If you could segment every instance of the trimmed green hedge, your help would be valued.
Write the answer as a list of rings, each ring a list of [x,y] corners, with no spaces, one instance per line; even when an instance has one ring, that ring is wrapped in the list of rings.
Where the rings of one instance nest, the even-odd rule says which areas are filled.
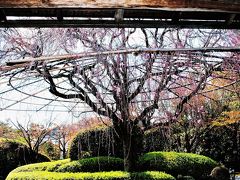
[[[13,173],[24,172],[42,171],[46,171],[53,172],[57,170],[59,166],[60,167],[62,165],[70,162],[70,159],[64,159],[66,160],[61,160],[50,162],[46,162],[30,164],[22,166],[17,168],[12,171]]]
[[[125,172],[118,171],[106,172],[86,173],[67,173],[53,172],[36,171],[32,172],[27,172],[29,173],[24,172],[14,173],[10,173],[8,177],[7,176],[7,180],[34,180],[38,179],[39,180],[44,179],[44,180],[48,179],[57,180],[65,180],[69,179],[74,180],[76,179],[81,180],[129,180],[130,178],[129,173]]]
[[[100,157],[86,158],[76,161],[70,161],[70,159],[62,160],[51,162],[40,163],[22,166],[12,171],[8,178],[9,179],[23,179],[21,180],[29,179],[29,177],[37,179],[45,177],[45,179],[79,179],[84,178],[88,180],[97,179],[120,179],[149,180],[153,179],[170,180],[175,179],[174,176],[178,179],[198,179],[207,177],[211,171],[217,164],[216,162],[209,158],[204,156],[188,153],[166,152],[150,152],[140,157],[138,162],[139,166],[138,168],[140,172],[132,173],[127,173],[127,176],[122,177],[123,169],[123,160],[119,158],[109,157]],[[121,172],[119,176],[117,175],[112,177],[111,175],[116,172]],[[30,176],[33,172],[37,176]],[[97,171],[104,171],[102,172],[97,173]],[[167,174],[161,172],[163,172],[169,173]]]
[[[179,175],[186,175],[194,177],[195,179],[199,179],[200,178],[205,177],[210,174],[211,170],[218,164],[213,160],[205,156],[194,154],[188,153],[166,152],[149,152],[151,153],[147,153],[141,157],[140,156],[139,163],[140,168],[138,169],[146,171],[145,170],[163,171],[176,177]]]
[[[93,158],[87,158],[76,161],[70,161],[70,159],[61,160],[53,162],[49,162],[32,164],[19,167],[14,170],[8,175],[7,180],[33,180],[40,179],[65,180],[69,179],[73,180],[77,179],[80,180],[84,179],[85,180],[175,180],[174,176],[161,172],[153,171],[149,171],[136,173],[132,173],[121,171],[112,171],[117,170],[123,169],[123,160],[119,158],[109,157],[95,157]],[[81,172],[79,171],[104,171],[102,172]]]
[[[123,160],[119,158],[109,157],[95,157],[91,158],[87,158],[76,161],[70,161],[70,159],[61,160],[50,162],[31,164],[27,165],[17,168],[12,172],[26,172],[39,171],[60,172],[89,172],[110,171],[117,171],[122,170],[124,169]]]
[[[33,171],[35,172],[27,172],[29,173],[23,172],[19,172],[17,173],[11,172],[7,178],[7,180],[37,180],[35,179],[42,180],[50,179],[55,180],[70,180],[68,179],[75,180],[126,180],[174,180],[176,179],[172,176],[168,174],[162,172],[150,171],[139,173],[129,174],[131,173],[120,171],[101,172],[89,173],[64,173],[37,171]]]
[[[64,164],[57,169],[58,172],[90,172],[109,171],[124,170],[124,164],[123,160],[119,158],[109,157],[94,157],[92,158],[87,158],[76,161],[73,161],[66,164]]]
[[[148,171],[144,172],[140,172],[131,174],[131,178],[135,180],[154,180],[152,179],[157,180],[175,180],[175,178],[171,175],[167,174],[163,172],[153,171]]]

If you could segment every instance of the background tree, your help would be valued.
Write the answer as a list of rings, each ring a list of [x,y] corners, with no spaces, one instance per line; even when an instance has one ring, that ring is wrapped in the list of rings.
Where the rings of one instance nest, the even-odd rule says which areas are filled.
[[[1,138],[16,139],[20,139],[19,134],[18,136],[17,130],[10,126],[8,122],[0,122],[0,136]]]
[[[212,130],[206,133],[204,136],[202,147],[202,153],[206,155],[224,163],[229,167],[239,170],[238,165],[240,161],[239,156],[240,158],[240,115],[239,108],[240,110],[239,87],[239,83],[237,83],[228,88],[232,91],[228,91],[228,93],[224,93],[223,96],[224,101],[220,104],[222,105],[222,110],[218,117],[217,117],[211,122]]]
[[[75,134],[79,131],[79,127],[74,124],[64,124],[62,125],[58,125],[54,127],[51,133],[51,139],[52,139],[54,143],[56,143],[61,154],[60,153],[60,158],[61,156],[64,160],[67,156],[67,149],[69,145],[70,142]]]
[[[29,149],[31,155],[33,155],[30,157],[37,159],[38,157],[37,158],[40,148],[40,146],[46,142],[49,138],[50,133],[52,129],[50,128],[51,124],[52,123],[48,123],[46,126],[37,124],[35,123],[30,123],[30,120],[25,126],[18,122],[16,123],[18,124],[13,123],[16,128],[18,129],[19,133],[20,136],[23,137]]]
[[[61,153],[59,149],[59,147],[54,141],[53,143],[51,139],[49,139],[49,140],[40,146],[39,151],[40,153],[45,155],[51,159],[52,160],[57,160],[61,159]]]

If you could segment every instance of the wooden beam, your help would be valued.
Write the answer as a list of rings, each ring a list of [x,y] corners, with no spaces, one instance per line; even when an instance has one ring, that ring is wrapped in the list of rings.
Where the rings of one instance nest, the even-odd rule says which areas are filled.
[[[240,12],[240,1],[236,0],[179,0],[116,0],[107,0],[109,1],[103,0],[0,0],[0,7],[5,8],[14,8],[21,7],[19,8],[28,7],[49,8],[53,7],[58,8],[68,7],[89,8],[118,8],[116,9],[125,8],[157,8],[182,9],[188,8],[189,9],[206,10],[229,11]]]
[[[225,21],[187,21],[189,20],[183,21],[184,20],[179,21],[153,20],[124,20],[118,22],[114,20],[61,20],[12,20],[4,21],[0,22],[0,27],[8,28],[6,27],[23,28],[29,28],[33,27],[44,28],[61,28],[59,27],[66,28],[185,28],[192,29],[196,28],[207,29],[240,29],[240,23],[239,21],[228,23]]]
[[[58,17],[59,13],[65,17],[92,17],[97,18],[110,17],[114,18],[115,14],[118,9],[114,8],[109,9],[105,8],[98,9],[92,8],[0,8],[4,12],[6,16],[11,16],[34,17]],[[183,19],[212,20],[227,20],[232,14],[236,14],[236,17],[233,19],[240,20],[240,13],[215,12],[211,11],[210,12],[206,11],[197,12],[195,11],[176,11],[149,9],[134,9],[124,9],[124,18],[132,18],[165,19],[174,19],[179,18]]]

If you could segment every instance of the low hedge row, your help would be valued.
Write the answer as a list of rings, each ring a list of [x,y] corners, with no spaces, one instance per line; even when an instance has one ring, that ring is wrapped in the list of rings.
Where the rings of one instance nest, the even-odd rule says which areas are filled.
[[[163,171],[172,175],[176,177],[179,175],[183,175],[186,176],[186,175],[194,177],[196,179],[206,177],[210,174],[211,170],[218,164],[213,160],[205,156],[189,153],[164,152],[149,152],[151,153],[147,153],[141,157],[140,156],[139,163],[139,169],[142,170],[146,170]]]
[[[57,169],[57,172],[90,172],[109,171],[113,171],[124,170],[124,164],[123,160],[119,158],[109,157],[103,157],[105,156],[101,157],[85,158],[77,161],[73,161],[66,164],[64,164]]]
[[[129,174],[125,172],[118,171],[112,172],[114,171],[108,172],[104,172],[86,173],[66,173],[54,172],[38,171],[35,171],[31,172],[27,172],[29,173],[24,172],[12,173],[12,172],[8,175],[7,180],[34,180],[38,179],[39,180],[43,179],[60,180],[65,180],[69,179],[74,180],[76,179],[81,180],[96,180],[94,179],[103,180],[128,180],[129,178]]]
[[[88,173],[69,173],[49,172],[39,171],[35,171],[33,172],[27,172],[29,173],[24,172],[20,172],[16,173],[12,172],[8,175],[7,180],[37,180],[35,179],[42,180],[50,179],[53,180],[70,180],[68,179],[75,180],[126,180],[174,180],[176,179],[172,176],[168,174],[162,172],[150,171],[138,173],[131,174],[127,172],[119,171],[102,172]]]
[[[131,179],[138,180],[154,180],[152,179],[156,180],[154,179],[159,180],[157,179],[165,180],[175,180],[175,178],[173,176],[163,172],[155,171],[146,171],[144,172],[132,173],[131,175]]]
[[[131,179],[157,179],[158,177],[163,178],[169,179],[168,176],[170,175],[164,175],[159,172],[165,172],[172,175],[170,179],[174,176],[178,179],[199,179],[207,177],[211,171],[218,164],[210,158],[204,156],[188,153],[166,152],[151,152],[146,154],[139,158],[138,166],[139,172],[133,173],[129,175]],[[80,160],[74,161],[70,161],[70,159],[51,162],[42,163],[27,165],[15,169],[12,173],[17,177],[17,173],[20,173],[20,176],[23,176],[21,172],[38,172],[45,173],[50,176],[49,172],[59,173],[60,176],[62,173],[66,173],[72,176],[72,173],[81,174],[86,175],[82,172],[88,172],[92,176],[91,172],[108,171],[123,171],[123,160],[119,158],[111,157],[94,157],[92,158],[85,158]],[[105,176],[103,172],[102,176]],[[95,177],[88,179],[94,179]],[[75,175],[78,177],[79,175]]]
[[[60,160],[57,161],[40,163],[32,164],[27,165],[16,168],[13,172],[26,172],[39,171],[60,172],[67,172],[71,173],[78,172],[89,172],[110,171],[117,171],[122,170],[124,169],[123,160],[119,158],[109,157],[95,157],[91,158],[86,158],[76,161],[70,161],[70,159]]]
[[[64,159],[66,160],[61,160],[50,162],[46,162],[30,164],[22,166],[21,166],[17,168],[12,171],[13,173],[24,172],[41,171],[46,171],[53,172],[57,170],[59,166],[60,167],[62,165],[70,162],[70,159]]]

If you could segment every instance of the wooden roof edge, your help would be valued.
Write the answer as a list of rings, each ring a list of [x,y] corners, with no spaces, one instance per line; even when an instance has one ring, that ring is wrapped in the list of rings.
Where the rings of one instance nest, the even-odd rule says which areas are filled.
[[[0,10],[12,10],[14,11],[15,9],[30,10],[67,10],[71,11],[72,10],[77,11],[81,10],[92,11],[111,11],[119,9],[139,11],[143,10],[152,11],[172,12],[190,12],[209,13],[215,13],[213,12],[220,13],[239,14],[240,14],[240,8],[239,6],[239,10],[234,11],[232,10],[214,9],[198,8],[175,8],[161,7],[157,8],[144,6],[138,7],[123,7],[119,6],[109,7],[66,7],[23,7],[14,6],[10,7],[4,7],[0,5]]]
[[[111,0],[108,1],[104,0],[48,0],[0,0],[0,8],[101,8],[126,8],[149,9],[157,9],[175,11],[206,11],[229,12],[234,12],[236,13],[240,11],[240,1],[232,0],[221,0],[216,1],[206,0],[197,0],[193,1],[185,0],[166,0],[162,1],[156,0],[117,0],[119,1]]]

